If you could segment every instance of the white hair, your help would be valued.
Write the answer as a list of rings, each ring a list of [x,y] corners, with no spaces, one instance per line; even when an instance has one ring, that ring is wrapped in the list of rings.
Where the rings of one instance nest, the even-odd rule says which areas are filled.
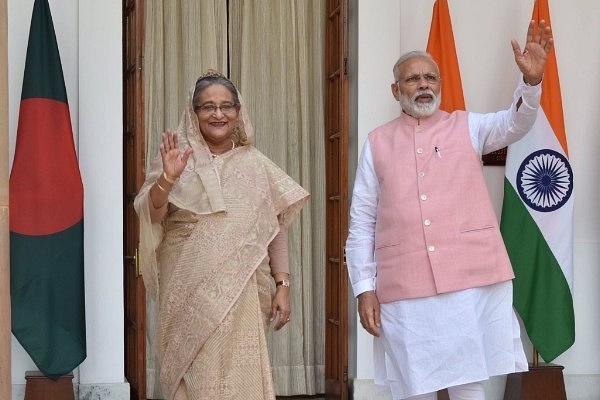
[[[436,71],[439,76],[439,68],[437,64],[433,58],[430,54],[424,51],[411,51],[404,54],[398,59],[394,65],[393,69],[394,81],[396,82],[400,79],[399,74],[401,65],[406,61],[413,58],[419,57],[428,59],[435,65]]]

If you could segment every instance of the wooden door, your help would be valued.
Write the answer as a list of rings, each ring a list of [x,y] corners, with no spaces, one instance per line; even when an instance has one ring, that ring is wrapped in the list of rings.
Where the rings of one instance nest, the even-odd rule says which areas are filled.
[[[145,290],[139,270],[138,246],[139,240],[139,221],[133,207],[133,201],[144,180],[145,150],[144,137],[143,71],[142,66],[143,58],[144,16],[143,0],[123,0],[123,63],[124,95],[123,99],[124,109],[123,155],[124,161],[124,256],[125,330],[125,375],[130,385],[131,400],[146,400],[146,317]]]
[[[327,399],[348,399],[348,278],[344,258],[344,246],[347,235],[348,220],[348,86],[346,66],[347,62],[347,0],[327,0],[326,11],[326,58],[325,62],[326,78],[325,124],[326,184],[327,201],[326,206],[326,300],[326,330],[325,387]]]

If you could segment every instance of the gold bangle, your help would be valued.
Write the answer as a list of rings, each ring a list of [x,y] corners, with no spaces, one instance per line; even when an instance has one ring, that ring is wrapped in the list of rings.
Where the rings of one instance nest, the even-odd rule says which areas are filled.
[[[171,177],[165,172],[163,172],[163,176],[166,181],[172,185],[174,185],[177,181],[179,179],[175,179]]]
[[[158,180],[156,181],[155,182],[155,183],[160,190],[168,194],[171,191],[169,191],[163,187],[159,184]]]

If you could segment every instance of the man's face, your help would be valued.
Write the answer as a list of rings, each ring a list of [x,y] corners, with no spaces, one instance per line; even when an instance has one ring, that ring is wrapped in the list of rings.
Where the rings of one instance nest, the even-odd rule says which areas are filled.
[[[432,115],[438,108],[441,101],[441,83],[438,71],[436,65],[429,59],[425,57],[414,57],[401,64],[399,72],[398,81],[392,84],[392,92],[396,100],[400,101],[403,110],[407,113],[417,118]]]

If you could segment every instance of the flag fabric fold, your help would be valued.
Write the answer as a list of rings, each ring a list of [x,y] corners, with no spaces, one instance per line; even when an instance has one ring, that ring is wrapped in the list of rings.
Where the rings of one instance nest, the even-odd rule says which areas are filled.
[[[83,248],[83,187],[74,142],[69,109],[61,62],[48,0],[35,0],[31,22],[23,82],[14,159],[9,182],[10,226],[10,268],[12,331],[42,373],[54,379],[73,370],[86,358],[85,314]]]
[[[449,9],[447,0],[436,0],[434,4],[430,29],[429,37],[426,50],[435,60],[440,70],[440,76],[443,81],[443,89],[441,92],[442,100],[439,108],[450,113],[455,110],[465,110],[465,105],[464,100],[459,66],[456,51]]]
[[[504,197],[501,221],[501,231],[515,272],[514,287],[514,305],[523,322],[529,337],[536,350],[546,362],[550,362],[569,348],[575,341],[575,330],[572,291],[573,287],[573,174],[568,157],[567,141],[563,117],[559,78],[555,54],[553,49],[549,54],[542,84],[541,104],[535,125],[525,137],[508,148],[504,184]],[[550,26],[550,14],[547,0],[536,0],[532,17],[536,22],[543,20]]]

